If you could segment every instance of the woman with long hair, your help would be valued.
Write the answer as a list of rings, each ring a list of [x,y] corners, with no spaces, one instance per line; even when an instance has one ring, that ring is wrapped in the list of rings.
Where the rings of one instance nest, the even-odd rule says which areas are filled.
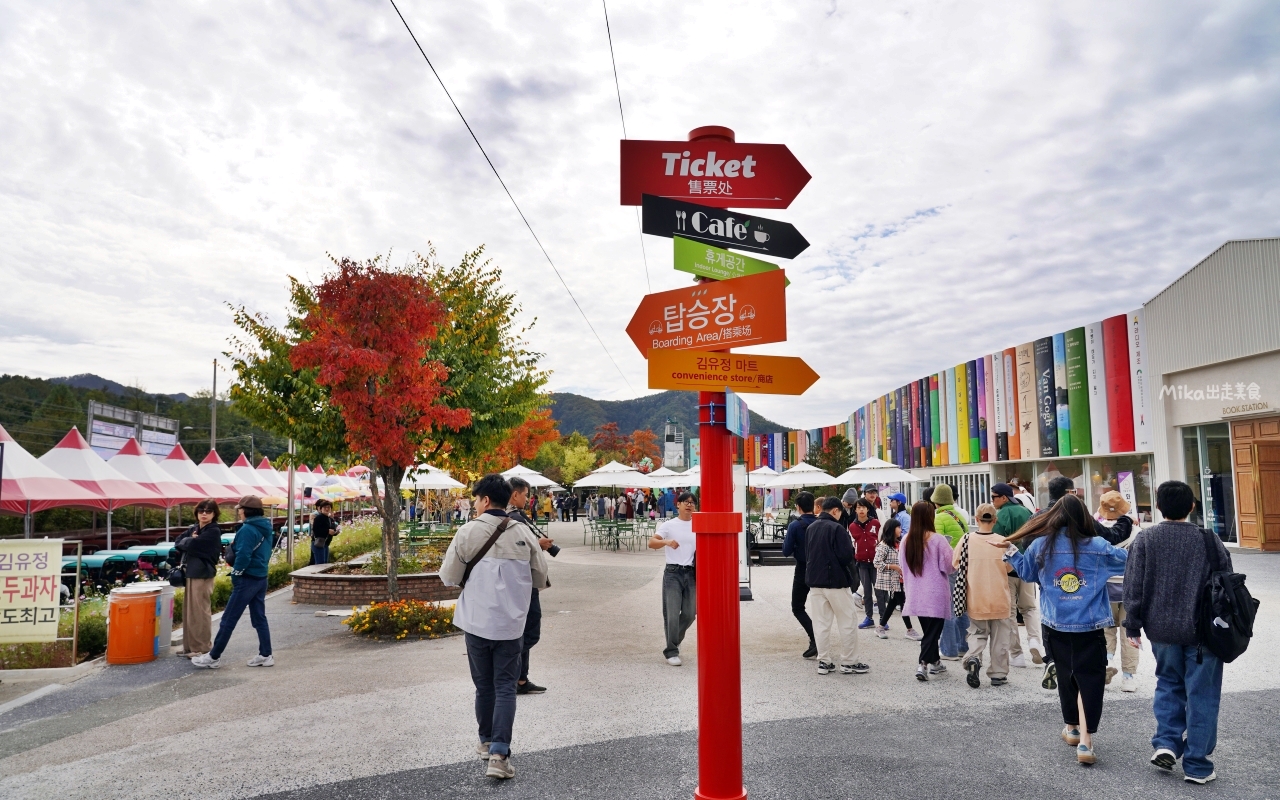
[[[1005,559],[1013,565],[1022,581],[1039,583],[1044,644],[1057,669],[1057,686],[1064,723],[1062,739],[1077,748],[1077,762],[1088,766],[1096,762],[1092,736],[1097,730],[1101,716],[1106,678],[1107,652],[1104,629],[1115,625],[1106,588],[1108,578],[1123,574],[1129,552],[1113,546],[1095,533],[1094,522],[1084,502],[1074,494],[1065,494],[1047,512],[1033,518],[1008,539],[991,541],[992,545],[1006,548]],[[1010,542],[1033,539],[1024,552],[1019,552]]]
[[[174,546],[182,555],[181,563],[185,571],[184,598],[182,613],[183,631],[182,656],[190,658],[210,651],[212,644],[211,597],[217,565],[222,552],[221,531],[217,523],[220,516],[219,505],[212,499],[204,499],[195,506],[197,521],[179,536]]]
[[[920,682],[928,681],[930,675],[939,675],[947,670],[940,660],[939,643],[945,620],[952,616],[950,584],[948,578],[952,570],[952,549],[946,538],[935,531],[934,507],[931,502],[921,501],[912,506],[910,530],[900,545],[900,559],[906,568],[901,571],[906,598],[901,614],[918,617],[922,633],[919,661],[916,677]]]

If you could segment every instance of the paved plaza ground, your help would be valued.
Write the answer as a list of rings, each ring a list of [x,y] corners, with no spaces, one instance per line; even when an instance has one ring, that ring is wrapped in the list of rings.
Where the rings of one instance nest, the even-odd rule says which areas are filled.
[[[555,523],[552,531],[564,549],[552,563],[552,588],[543,594],[543,639],[534,651],[532,677],[550,691],[520,698],[513,746],[516,780],[499,784],[486,778],[474,754],[473,692],[460,636],[429,642],[374,643],[352,637],[335,617],[315,617],[317,607],[293,605],[287,590],[268,601],[277,666],[258,670],[243,665],[257,645],[246,616],[217,671],[195,670],[182,658],[104,669],[39,699],[0,714],[0,796],[7,798],[334,798],[689,798],[696,783],[696,626],[684,647],[686,667],[671,668],[661,658],[660,552],[595,552],[582,545],[581,526]],[[1254,645],[1227,669],[1215,784],[1197,788],[1148,767],[1153,661],[1145,650],[1136,695],[1109,689],[1095,768],[1078,767],[1072,749],[1061,742],[1056,695],[1039,689],[1039,669],[1014,670],[1008,687],[969,689],[954,662],[946,678],[921,685],[913,678],[917,649],[895,617],[889,641],[858,633],[869,675],[816,675],[814,663],[798,657],[807,642],[789,611],[791,567],[753,568],[754,601],[742,604],[745,784],[753,798],[1054,797],[1137,798],[1280,798],[1276,723],[1280,709],[1280,556],[1239,553],[1234,561],[1263,605]]]

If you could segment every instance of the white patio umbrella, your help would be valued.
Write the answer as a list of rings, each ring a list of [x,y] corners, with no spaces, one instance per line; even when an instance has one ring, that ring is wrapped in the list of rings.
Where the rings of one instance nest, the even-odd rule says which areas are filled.
[[[423,490],[432,489],[459,489],[466,488],[466,484],[453,479],[448,472],[429,465],[424,465],[411,472],[407,472],[401,483],[401,489],[411,488]]]
[[[700,465],[696,465],[683,472],[673,472],[669,475],[662,478],[659,485],[663,488],[685,488],[700,487]]]
[[[802,461],[789,469],[761,484],[756,488],[797,488],[807,486],[814,486],[835,485],[838,480],[819,468]]]
[[[504,478],[518,477],[524,480],[533,488],[548,488],[554,491],[563,491],[563,488],[550,479],[530,468],[517,464],[516,466],[501,473]]]
[[[890,483],[911,482],[927,482],[927,480],[902,469],[891,463],[878,458],[872,457],[858,463],[836,478],[837,484],[858,484],[871,483],[879,485]]]
[[[651,479],[665,478],[679,473],[676,472],[664,466],[647,473]]]
[[[655,488],[655,482],[645,475],[634,469],[614,461],[574,482],[574,487],[651,488]]]
[[[754,477],[755,488],[764,488],[763,484],[770,479],[781,474],[767,466],[762,466],[747,473],[747,486],[752,486]]]

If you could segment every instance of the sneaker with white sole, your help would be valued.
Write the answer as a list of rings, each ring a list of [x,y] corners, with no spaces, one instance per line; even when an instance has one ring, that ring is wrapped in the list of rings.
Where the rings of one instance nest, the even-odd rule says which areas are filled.
[[[882,639],[888,639],[888,633],[886,629],[882,626],[876,626],[876,634],[877,638]]]
[[[1192,783],[1200,785],[1204,785],[1216,779],[1216,771],[1215,771],[1206,776],[1200,776],[1184,775],[1184,781],[1188,783]]]
[[[1096,756],[1092,746],[1081,743],[1076,746],[1077,754],[1077,760],[1079,764],[1088,766],[1096,763]]]
[[[1120,687],[1122,692],[1131,693],[1136,692],[1137,689],[1136,678],[1132,673],[1123,673]]]
[[[265,656],[257,655],[248,660],[247,666],[254,667],[269,667],[274,666],[274,660],[272,655]]]
[[[946,673],[947,667],[939,661],[929,666],[929,673],[932,675],[937,675]]]
[[[1028,643],[1028,650],[1030,651],[1033,663],[1037,665],[1044,663],[1044,649],[1039,639],[1034,637],[1030,637]]]
[[[1046,690],[1055,690],[1057,687],[1057,678],[1056,667],[1053,662],[1045,662],[1041,683],[1041,687]]]
[[[966,682],[970,687],[976,689],[981,686],[979,674],[982,666],[980,658],[971,657],[966,659],[963,665],[966,671]]]
[[[929,678],[928,671],[925,664],[920,664],[916,672],[916,679],[921,682],[928,682]]]
[[[864,674],[869,672],[869,666],[864,663],[858,662],[851,664],[844,664],[840,666],[840,671],[844,674]]]
[[[667,658],[666,661],[669,665],[674,666],[681,666],[683,662],[679,656],[675,655]]]
[[[905,638],[914,641],[921,641],[923,637],[916,629],[912,628],[907,630],[905,634]]]
[[[221,665],[219,659],[213,659],[208,653],[194,656],[190,659],[190,663],[194,666],[199,668],[218,669]]]
[[[1152,765],[1166,772],[1171,772],[1177,761],[1177,756],[1173,751],[1167,748],[1157,748],[1149,761]]]
[[[509,756],[493,754],[488,757],[488,765],[486,771],[486,776],[499,779],[509,779],[514,777],[515,771],[513,766],[511,765]]]
[[[1027,668],[1027,663],[1023,654],[1019,654],[1010,658],[1010,666],[1017,668]]]
[[[490,756],[490,742],[479,742],[476,746],[476,754],[483,760],[488,760]]]
[[[817,671],[819,675],[824,675],[828,674],[836,669],[835,664],[823,661],[819,661],[817,667]]]
[[[854,602],[856,607],[860,609],[864,607],[863,599],[860,593],[854,593]]]

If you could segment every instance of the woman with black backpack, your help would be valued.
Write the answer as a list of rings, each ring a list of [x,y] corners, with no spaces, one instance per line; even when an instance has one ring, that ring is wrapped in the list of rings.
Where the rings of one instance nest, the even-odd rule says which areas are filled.
[[[217,565],[221,554],[221,530],[217,523],[221,513],[217,502],[206,498],[196,505],[197,523],[189,527],[175,542],[175,547],[181,554],[181,568],[185,573],[183,612],[183,649],[181,655],[188,658],[209,652],[212,643],[211,620],[211,597]]]

